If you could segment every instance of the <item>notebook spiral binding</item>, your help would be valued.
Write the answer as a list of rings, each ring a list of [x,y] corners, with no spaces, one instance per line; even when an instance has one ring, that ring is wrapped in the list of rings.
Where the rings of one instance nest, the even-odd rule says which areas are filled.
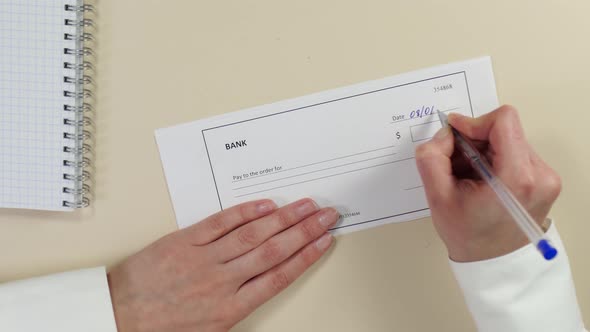
[[[63,91],[64,97],[70,98],[74,103],[64,105],[65,116],[63,121],[63,125],[72,126],[73,132],[64,132],[63,139],[72,141],[73,145],[63,147],[63,152],[71,155],[71,160],[63,160],[63,166],[72,170],[63,174],[63,179],[72,183],[72,186],[63,187],[63,194],[71,195],[72,199],[63,200],[62,205],[69,208],[83,208],[89,206],[90,202],[89,196],[91,189],[89,184],[90,176],[88,169],[92,165],[89,156],[92,152],[91,146],[87,142],[93,138],[91,133],[92,121],[88,115],[93,111],[91,104],[85,101],[93,96],[92,90],[86,88],[93,83],[92,78],[86,73],[93,69],[91,62],[85,61],[85,57],[94,55],[92,48],[85,46],[85,42],[90,42],[94,40],[93,34],[85,31],[85,29],[94,27],[93,21],[84,17],[85,12],[94,12],[94,6],[83,4],[82,0],[78,0],[76,5],[65,5],[64,11],[75,13],[76,19],[65,19],[64,24],[75,28],[75,34],[66,33],[63,39],[75,42],[76,48],[64,48],[64,54],[73,56],[74,62],[64,62],[64,69],[71,71],[73,75],[63,77],[64,83],[71,84],[72,89]]]

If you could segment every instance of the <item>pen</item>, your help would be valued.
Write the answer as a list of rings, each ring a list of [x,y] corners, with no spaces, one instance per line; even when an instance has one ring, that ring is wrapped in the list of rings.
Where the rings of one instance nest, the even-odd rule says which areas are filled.
[[[551,244],[545,234],[540,227],[509,190],[494,173],[486,160],[478,151],[474,146],[472,142],[449,124],[447,115],[441,112],[437,112],[443,128],[449,126],[456,141],[456,145],[469,161],[473,168],[479,175],[492,189],[498,198],[500,202],[511,216],[514,221],[521,229],[528,238],[536,247],[546,260],[551,260],[557,255],[557,251]]]

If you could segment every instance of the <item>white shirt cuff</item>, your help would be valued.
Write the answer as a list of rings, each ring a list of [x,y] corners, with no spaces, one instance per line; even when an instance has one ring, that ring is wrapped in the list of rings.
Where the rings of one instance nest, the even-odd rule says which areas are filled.
[[[69,272],[26,280],[0,285],[0,331],[23,332],[81,332],[117,332],[116,326],[105,269],[104,267]]]
[[[467,305],[474,319],[479,331],[534,332],[578,332],[585,331],[576,297],[567,254],[553,222],[546,234],[558,251],[558,256],[551,261],[546,261],[531,244],[504,256],[484,261],[461,263],[450,261],[451,267],[464,294]]]

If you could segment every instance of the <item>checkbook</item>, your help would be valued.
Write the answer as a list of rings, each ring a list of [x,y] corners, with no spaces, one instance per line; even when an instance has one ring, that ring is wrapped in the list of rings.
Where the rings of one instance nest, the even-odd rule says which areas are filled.
[[[415,148],[432,137],[442,127],[435,112],[456,113],[476,117],[498,108],[498,102],[490,57],[484,57],[416,71],[230,113],[158,130],[155,134],[178,226],[184,228],[216,212],[246,201],[268,198],[273,200],[280,206],[304,197],[312,197],[321,207],[332,206],[340,212],[341,218],[331,231],[335,233],[355,231],[388,223],[408,221],[428,216],[429,210],[423,186],[415,162]]]

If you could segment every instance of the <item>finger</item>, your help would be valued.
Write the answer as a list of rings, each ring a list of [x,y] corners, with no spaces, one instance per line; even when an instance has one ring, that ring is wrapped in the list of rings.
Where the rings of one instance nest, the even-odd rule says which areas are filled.
[[[456,114],[449,115],[449,123],[460,132],[472,139],[479,140],[489,141],[495,152],[496,161],[493,162],[500,163],[499,167],[519,165],[528,158],[527,152],[528,148],[523,129],[516,109],[510,106],[503,106],[494,111],[477,118],[472,118]]]
[[[274,236],[255,249],[244,255],[228,263],[232,268],[236,270],[236,275],[240,275],[245,280],[250,279],[276,266],[284,261],[309,243],[317,239],[336,223],[339,217],[338,212],[332,208],[327,208],[321,210],[317,213],[285,231]]]
[[[524,131],[521,125],[517,111],[512,107],[508,106],[504,106],[477,119],[472,119],[455,115],[450,118],[449,122],[458,130],[462,132],[466,135],[476,139],[489,140],[491,148],[494,152],[491,162],[497,174],[517,194],[521,192],[525,193],[529,191],[530,186],[534,184],[534,180],[531,175],[532,166],[530,156],[530,147],[524,136]]]
[[[329,233],[325,233],[324,235],[314,242],[309,244],[297,253],[279,265],[245,283],[238,291],[236,295],[237,299],[241,305],[245,307],[248,312],[252,311],[279,293],[286,288],[299,277],[325,253],[329,249],[333,242],[333,238]]]
[[[206,245],[216,240],[230,232],[241,225],[265,216],[273,212],[277,207],[275,203],[270,200],[258,200],[237,205],[217,213],[196,224],[189,227],[182,231],[193,245]]]
[[[507,105],[505,105],[493,111],[476,118],[473,118],[456,113],[449,114],[448,119],[450,125],[458,130],[465,135],[473,140],[490,141],[490,134],[495,127],[500,126],[506,129],[510,129],[510,132],[505,133],[513,139],[518,138],[524,138],[524,133],[522,129],[518,113],[514,107]]]
[[[246,253],[259,246],[268,239],[286,229],[294,225],[317,212],[319,208],[313,200],[306,198],[298,201],[281,208],[271,214],[242,226],[233,231],[217,241],[211,244],[211,248],[220,262],[227,262]]]
[[[470,163],[464,155],[459,153],[455,153],[451,159],[452,165],[453,175],[457,180],[466,179],[481,179],[477,173],[473,168]]]
[[[536,184],[535,189],[539,196],[538,202],[546,206],[550,206],[558,197],[562,189],[562,181],[558,173],[552,168],[531,148],[530,151],[531,164],[536,172],[535,179],[539,179],[534,183]]]
[[[456,179],[479,179],[479,175],[477,173],[473,168],[469,160],[456,148],[451,158],[453,173]],[[489,159],[489,155],[490,157],[492,152],[488,147],[488,142],[479,141],[475,140],[473,143],[477,150]]]
[[[431,208],[435,208],[441,205],[445,205],[447,200],[451,198],[450,195],[454,190],[454,179],[451,161],[454,149],[454,142],[453,137],[449,128],[443,128],[434,136],[432,140],[419,146],[416,150],[416,162],[418,170],[422,179],[429,204]]]

